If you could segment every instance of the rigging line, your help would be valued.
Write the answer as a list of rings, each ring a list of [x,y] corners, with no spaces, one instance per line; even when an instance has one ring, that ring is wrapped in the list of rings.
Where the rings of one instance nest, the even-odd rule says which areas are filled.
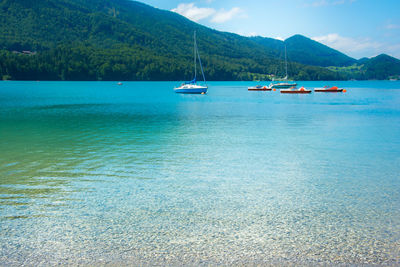
[[[196,40],[196,31],[194,31],[194,78],[196,82],[197,74],[197,69],[196,64],[197,66],[196,57],[196,47],[197,49]]]
[[[198,58],[200,65],[203,78],[204,81],[207,87],[207,84],[204,73],[201,61],[200,55],[198,51],[197,42],[196,44],[196,49]]]

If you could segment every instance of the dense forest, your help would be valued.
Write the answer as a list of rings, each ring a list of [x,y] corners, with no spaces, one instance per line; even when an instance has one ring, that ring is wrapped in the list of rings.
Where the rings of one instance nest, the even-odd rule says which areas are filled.
[[[355,72],[343,71],[344,67],[358,62],[337,51],[302,36],[294,36],[284,42],[269,38],[249,38],[230,33],[216,31],[195,23],[175,13],[154,8],[138,2],[125,0],[44,0],[40,1],[22,0],[0,0],[0,79],[29,80],[184,80],[191,79],[193,72],[192,57],[193,33],[196,29],[199,48],[206,74],[208,80],[268,80],[272,76],[284,77],[284,51],[286,45],[289,58],[289,77],[296,80],[334,80],[349,79]],[[372,77],[379,70],[379,77],[386,76],[386,60],[378,70],[371,68],[366,69],[358,68],[365,78]],[[338,66],[340,68],[324,68],[331,65]]]
[[[193,74],[193,59],[188,57],[167,57],[159,55],[155,55],[150,51],[142,49],[135,49],[124,47],[117,47],[110,49],[103,49],[80,44],[71,46],[67,45],[60,45],[54,48],[34,54],[28,54],[5,51],[0,51],[0,69],[3,79],[28,80],[143,80],[172,80],[191,79]],[[275,64],[265,59],[265,64],[249,59],[232,59],[221,57],[202,56],[202,60],[208,80],[267,80],[271,78],[263,73],[276,73],[274,72],[284,64]],[[342,79],[339,73],[318,67],[306,66],[293,62],[289,67],[289,71],[296,74],[291,76],[297,80],[323,80]]]

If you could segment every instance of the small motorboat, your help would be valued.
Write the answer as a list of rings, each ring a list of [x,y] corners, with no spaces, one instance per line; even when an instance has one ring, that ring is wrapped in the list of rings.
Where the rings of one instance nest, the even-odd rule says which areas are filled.
[[[281,82],[279,83],[272,83],[268,86],[272,89],[272,88],[279,89],[285,89],[295,87],[297,86],[297,83],[293,82]]]
[[[293,87],[289,89],[282,89],[281,88],[280,93],[293,94],[307,94],[311,93],[311,90],[305,89],[307,88],[302,87],[298,89],[294,87]]]
[[[258,85],[257,86],[249,87],[248,86],[248,91],[270,91],[273,89],[270,87]]]
[[[325,86],[322,88],[315,88],[314,91],[317,92],[346,92],[346,90],[342,88],[338,88],[337,86],[329,87],[330,86]]]

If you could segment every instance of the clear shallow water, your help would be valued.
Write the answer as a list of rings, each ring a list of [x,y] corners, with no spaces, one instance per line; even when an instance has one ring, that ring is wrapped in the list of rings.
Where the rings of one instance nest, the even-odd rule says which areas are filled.
[[[247,92],[248,82],[213,82],[207,95],[177,95],[172,90],[176,83],[161,82],[135,83],[125,82],[123,86],[105,82],[0,82],[0,265],[121,265],[255,265],[259,264],[330,265],[400,265],[400,82],[336,82],[349,91],[343,94],[282,95],[277,92]],[[310,87],[325,85],[318,82],[301,83]]]

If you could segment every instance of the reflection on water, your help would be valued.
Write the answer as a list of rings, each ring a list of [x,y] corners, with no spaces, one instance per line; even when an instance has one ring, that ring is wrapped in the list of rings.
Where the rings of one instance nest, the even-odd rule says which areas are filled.
[[[0,243],[0,260],[6,265],[121,265],[254,265],[295,263],[305,265],[355,264],[400,265],[400,178],[400,130],[399,90],[394,90],[393,83],[347,83],[348,94],[315,94],[308,96],[284,96],[277,93],[248,93],[246,83],[214,83],[207,96],[185,96],[172,93],[173,83],[125,83],[123,87],[108,83],[26,83],[10,82],[0,90]]]

